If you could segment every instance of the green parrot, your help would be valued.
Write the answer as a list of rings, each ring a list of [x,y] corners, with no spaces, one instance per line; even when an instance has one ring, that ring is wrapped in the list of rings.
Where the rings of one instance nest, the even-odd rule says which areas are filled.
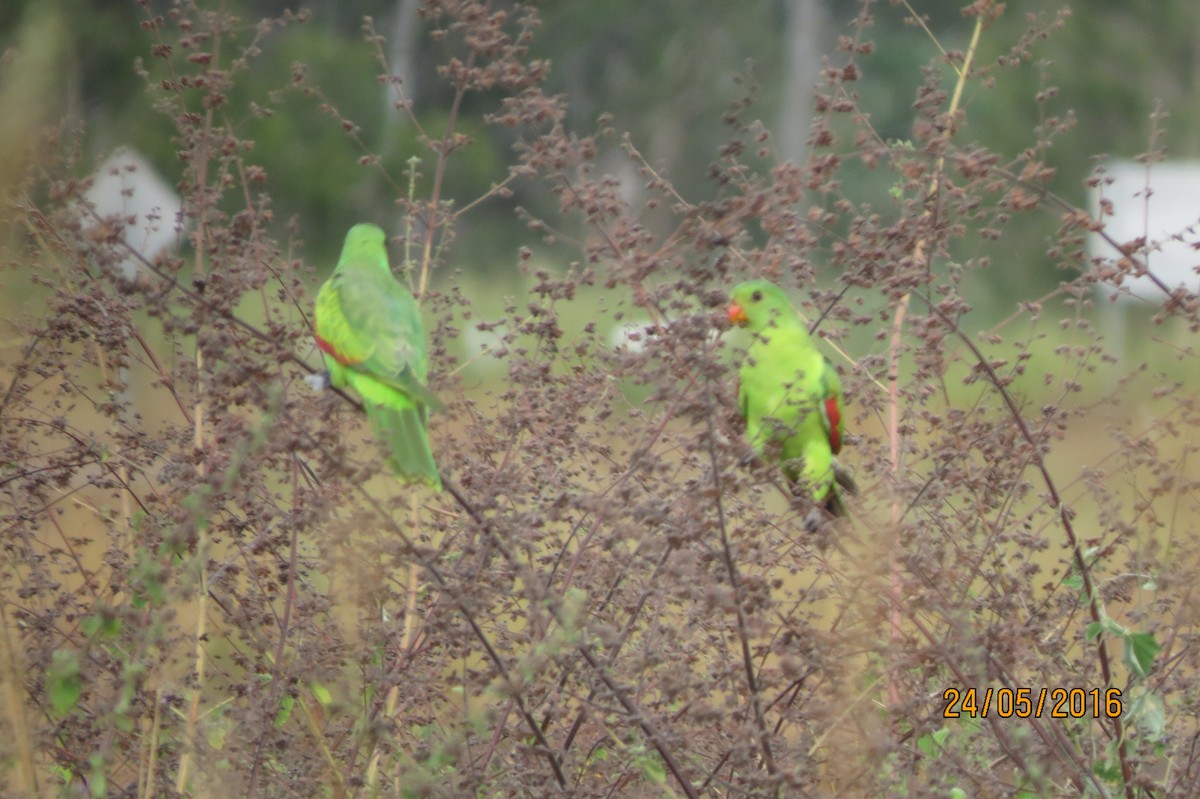
[[[840,378],[817,348],[803,323],[782,289],[766,280],[753,280],[737,285],[730,294],[728,316],[731,323],[745,327],[753,336],[739,373],[738,403],[746,425],[746,434],[757,456],[777,452],[784,473],[796,495],[806,496],[833,516],[845,516],[845,508],[838,489],[839,482],[854,493],[853,481],[838,466],[834,457],[839,452],[844,435]],[[806,517],[806,524],[811,530],[820,525],[820,510]]]
[[[428,439],[427,424],[429,410],[442,411],[445,406],[426,388],[427,357],[424,331],[415,297],[392,275],[387,256],[384,231],[372,224],[357,224],[348,231],[336,269],[317,294],[315,306],[315,339],[326,363],[330,382],[338,388],[353,387],[361,397],[375,435],[389,451],[388,462],[399,477],[408,481],[422,481],[440,490],[441,482]]]

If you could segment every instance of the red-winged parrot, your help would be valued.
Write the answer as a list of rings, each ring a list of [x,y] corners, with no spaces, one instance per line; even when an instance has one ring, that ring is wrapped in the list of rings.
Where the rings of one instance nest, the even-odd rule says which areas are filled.
[[[852,491],[853,481],[838,468],[834,456],[839,452],[844,435],[843,411],[839,376],[815,345],[804,324],[781,288],[767,281],[755,280],[739,284],[730,294],[728,316],[731,323],[745,327],[752,335],[739,376],[738,404],[746,424],[746,435],[756,454],[776,456],[796,495],[808,498],[835,516],[846,515],[837,484],[843,483]],[[811,515],[806,522],[813,528],[819,520]]]
[[[388,452],[388,463],[401,479],[424,482],[440,490],[441,482],[428,439],[427,424],[429,411],[445,408],[426,386],[427,362],[425,335],[417,303],[410,292],[393,276],[388,261],[383,230],[373,224],[357,224],[348,231],[338,265],[318,293],[315,306],[315,339],[324,356],[331,384],[340,388],[350,386],[360,395],[373,430]]]

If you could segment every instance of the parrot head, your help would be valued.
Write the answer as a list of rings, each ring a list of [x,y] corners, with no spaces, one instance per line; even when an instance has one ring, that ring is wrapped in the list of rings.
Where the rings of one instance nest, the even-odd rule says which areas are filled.
[[[785,293],[778,286],[765,280],[752,280],[740,284],[734,288],[730,295],[728,310],[728,316],[730,323],[756,330],[763,330],[777,318],[784,318],[794,315],[794,311]]]
[[[386,237],[382,229],[371,223],[360,223],[355,225],[348,231],[344,246],[354,250],[364,249],[368,247],[378,247],[384,245]]]
[[[383,230],[374,224],[361,223],[353,226],[346,235],[341,255],[335,271],[340,271],[344,265],[353,263],[370,264],[391,274],[386,248],[386,236]]]

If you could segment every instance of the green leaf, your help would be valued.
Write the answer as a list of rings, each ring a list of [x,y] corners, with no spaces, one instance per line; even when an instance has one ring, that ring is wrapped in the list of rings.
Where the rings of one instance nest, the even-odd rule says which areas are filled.
[[[222,750],[224,747],[228,730],[226,724],[222,723],[218,724],[213,724],[206,727],[206,740],[210,748],[214,750]]]
[[[1107,757],[1102,759],[1098,759],[1092,769],[1094,774],[1109,784],[1118,785],[1123,781],[1123,773],[1118,760],[1112,757]]]
[[[83,684],[79,675],[80,665],[78,654],[69,650],[56,650],[52,656],[52,661],[47,673],[46,688],[52,708],[58,715],[64,715],[74,708],[82,694]]]
[[[633,764],[636,768],[640,769],[645,779],[654,784],[660,785],[666,782],[666,773],[663,765],[658,758],[652,755],[647,754],[638,757],[633,760]]]
[[[1162,650],[1153,633],[1129,633],[1125,639],[1125,662],[1130,671],[1139,677],[1146,677],[1149,673],[1156,655]]]
[[[135,608],[143,608],[148,604],[160,606],[166,604],[166,592],[162,581],[163,571],[154,554],[148,550],[143,548],[138,551],[138,562],[134,567],[131,573],[131,587],[133,591],[133,598],[132,603]]]
[[[1103,633],[1119,637],[1124,637],[1128,635],[1128,631],[1109,616],[1104,615],[1099,622],[1093,622],[1088,624],[1085,629],[1088,640],[1095,640]]]
[[[95,799],[104,799],[108,796],[107,787],[107,779],[104,769],[104,757],[98,753],[93,753],[88,757],[89,770],[88,779],[89,793]]]
[[[312,683],[311,690],[313,695],[321,706],[327,707],[332,704],[332,696],[330,691],[326,687],[319,683]]]
[[[1126,628],[1119,624],[1111,617],[1106,615],[1102,617],[1101,623],[1105,632],[1109,633],[1116,636],[1125,636],[1128,632]]]
[[[943,750],[945,742],[949,735],[950,731],[946,726],[933,732],[921,736],[918,740],[918,748],[928,757],[935,757]]]
[[[280,702],[280,708],[275,717],[274,722],[274,727],[278,729],[282,728],[289,719],[293,710],[295,703],[295,698],[289,695],[285,695]]]
[[[122,628],[122,619],[111,612],[105,612],[101,614],[102,618],[102,623],[98,632],[101,637],[105,639],[113,639],[119,636]]]
[[[1161,696],[1149,691],[1145,691],[1136,698],[1130,708],[1130,716],[1136,724],[1153,738],[1162,736],[1165,726],[1165,705]]]

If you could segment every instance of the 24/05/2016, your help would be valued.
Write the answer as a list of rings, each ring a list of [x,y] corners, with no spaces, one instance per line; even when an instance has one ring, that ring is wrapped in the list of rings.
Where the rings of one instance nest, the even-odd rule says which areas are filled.
[[[963,716],[974,718],[987,718],[990,712],[1002,718],[1041,718],[1048,709],[1048,718],[1115,718],[1120,716],[1123,708],[1120,688],[1086,690],[1081,688],[1041,688],[1036,693],[1031,688],[989,688],[985,689],[948,687],[941,696],[946,703],[943,709],[943,718],[957,718]],[[1047,697],[1050,701],[1047,708]]]

